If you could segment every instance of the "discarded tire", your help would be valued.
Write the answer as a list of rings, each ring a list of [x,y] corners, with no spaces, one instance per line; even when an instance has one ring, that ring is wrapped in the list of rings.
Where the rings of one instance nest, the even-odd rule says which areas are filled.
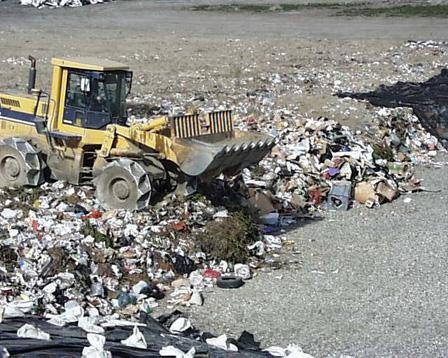
[[[217,286],[224,289],[228,289],[237,288],[241,287],[244,283],[241,277],[231,276],[221,276],[221,277],[217,279]]]

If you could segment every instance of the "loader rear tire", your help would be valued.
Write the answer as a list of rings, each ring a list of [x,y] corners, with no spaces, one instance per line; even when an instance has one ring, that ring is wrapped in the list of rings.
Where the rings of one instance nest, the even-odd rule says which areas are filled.
[[[109,209],[118,209],[139,210],[148,206],[151,196],[152,187],[150,177],[141,163],[130,159],[124,158],[112,162],[106,165],[99,175],[93,180],[96,187],[96,196],[104,208]]]
[[[19,138],[8,138],[0,141],[0,187],[11,187],[34,186],[40,185],[44,179],[43,171],[45,165],[40,156],[39,153],[30,143],[23,139]]]

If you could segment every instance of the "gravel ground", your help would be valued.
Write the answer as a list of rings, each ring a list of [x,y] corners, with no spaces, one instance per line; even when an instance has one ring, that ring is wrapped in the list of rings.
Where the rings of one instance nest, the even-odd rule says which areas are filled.
[[[291,258],[300,261],[300,265],[288,266],[270,273],[262,273],[238,290],[215,289],[207,294],[204,307],[190,309],[189,313],[194,324],[202,329],[226,333],[237,336],[244,330],[250,331],[265,345],[297,343],[307,352],[318,357],[338,357],[342,354],[360,357],[446,357],[448,353],[447,316],[448,264],[446,260],[448,245],[446,238],[448,207],[448,166],[440,169],[418,168],[427,189],[440,190],[436,193],[424,192],[410,195],[411,203],[403,203],[403,196],[394,202],[373,210],[361,207],[345,212],[329,213],[324,220],[310,223],[287,234],[288,239],[293,240],[300,253]]]
[[[276,106],[299,105],[301,110],[313,116],[323,115],[342,120],[367,118],[370,114],[365,105],[351,101],[344,105],[334,97],[333,73],[341,79],[343,88],[369,89],[381,83],[399,80],[423,80],[439,72],[446,64],[446,52],[426,49],[416,51],[404,46],[406,40],[445,40],[448,34],[447,19],[413,18],[350,18],[330,17],[320,12],[277,14],[220,14],[183,11],[180,7],[194,2],[117,1],[109,4],[72,9],[40,10],[20,7],[11,1],[0,2],[0,87],[24,87],[27,79],[27,54],[34,54],[39,60],[38,83],[48,89],[50,72],[49,59],[53,56],[98,56],[129,63],[136,71],[133,91],[146,96],[151,103],[158,105],[163,98],[182,100],[199,92],[213,98],[221,96],[234,102],[246,100],[246,91],[264,87],[273,72],[297,77],[296,71],[309,77],[308,85],[299,83],[305,93],[297,91],[281,97]],[[328,214],[325,220],[310,222],[286,234],[300,253],[284,252],[279,259],[299,261],[274,272],[260,274],[240,289],[233,291],[215,290],[206,294],[205,306],[187,311],[193,322],[200,329],[237,335],[243,330],[251,330],[264,345],[298,343],[308,352],[320,357],[348,354],[359,357],[423,357],[448,355],[447,308],[447,214],[448,166],[440,169],[420,169],[427,187],[442,192],[414,194],[408,205],[402,199],[374,210],[359,208],[342,213]]]

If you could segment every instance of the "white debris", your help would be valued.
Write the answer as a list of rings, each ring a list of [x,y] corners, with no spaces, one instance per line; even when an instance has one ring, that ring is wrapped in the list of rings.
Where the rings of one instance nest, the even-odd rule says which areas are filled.
[[[19,0],[22,6],[32,6],[38,8],[49,7],[53,8],[66,7],[79,7],[84,5],[88,5],[92,4],[93,5],[97,4],[102,3],[110,0]]]
[[[187,318],[180,317],[173,322],[170,327],[170,332],[173,333],[180,333],[184,332],[190,328],[192,327],[190,320],[186,319]]]
[[[234,351],[234,352],[238,351],[238,348],[233,344],[228,342],[228,338],[225,334],[215,338],[209,338],[205,340],[208,345],[223,349],[227,351]]]
[[[147,344],[144,336],[140,331],[137,326],[134,326],[132,335],[130,335],[127,339],[120,341],[123,345],[136,348],[145,349],[147,348]]]
[[[31,312],[33,305],[34,305],[32,301],[15,301],[7,303],[3,307],[4,311],[3,312],[3,318],[13,318],[22,317],[26,314]]]
[[[235,264],[234,267],[234,271],[235,275],[240,277],[245,280],[247,280],[251,278],[251,271],[249,266],[245,264]]]
[[[78,321],[78,327],[82,328],[85,331],[89,333],[102,334],[104,334],[104,328],[95,324],[98,322],[98,317],[92,317],[88,316],[90,317],[80,317]]]
[[[10,353],[8,352],[7,348],[6,348],[2,346],[0,346],[0,358],[8,358],[10,357]]]
[[[19,328],[17,332],[17,336],[21,338],[30,338],[42,340],[50,340],[50,335],[39,328],[34,326],[30,324],[26,324]]]
[[[290,344],[285,348],[274,346],[268,348],[264,350],[268,352],[272,355],[277,357],[298,358],[313,358],[312,356],[308,354],[303,352],[303,351],[299,346],[294,344]]]
[[[196,351],[194,347],[193,347],[186,353],[185,353],[179,349],[174,347],[175,346],[167,346],[162,348],[159,352],[160,356],[165,356],[177,358],[193,358],[195,355]]]
[[[12,210],[8,208],[4,208],[6,209],[3,209],[0,215],[4,218],[7,219],[11,219],[16,218],[18,214],[18,210]]]
[[[87,335],[87,339],[90,345],[89,347],[84,347],[82,353],[82,358],[112,358],[112,354],[104,349],[104,346],[106,341],[106,337],[98,334],[88,333]]]

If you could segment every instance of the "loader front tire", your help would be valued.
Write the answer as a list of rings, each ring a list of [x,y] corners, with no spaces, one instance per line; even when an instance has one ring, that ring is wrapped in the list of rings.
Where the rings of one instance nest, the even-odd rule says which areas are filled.
[[[45,164],[41,159],[38,151],[28,142],[20,138],[8,138],[0,141],[0,187],[10,187],[37,186],[41,184],[44,178],[43,171]]]
[[[139,210],[148,206],[150,201],[152,188],[150,177],[141,163],[125,158],[111,162],[106,165],[99,175],[95,178],[94,183],[96,187],[96,197],[104,208],[109,209],[118,209]]]

